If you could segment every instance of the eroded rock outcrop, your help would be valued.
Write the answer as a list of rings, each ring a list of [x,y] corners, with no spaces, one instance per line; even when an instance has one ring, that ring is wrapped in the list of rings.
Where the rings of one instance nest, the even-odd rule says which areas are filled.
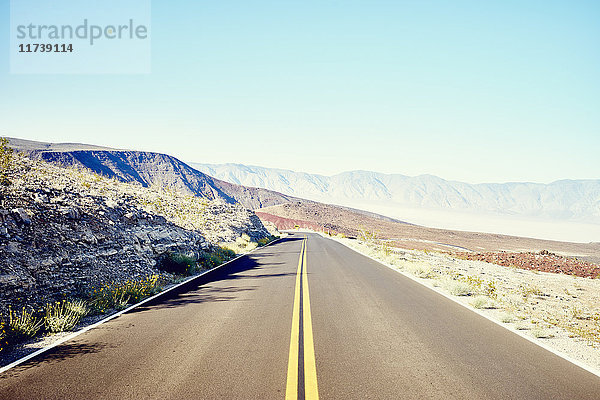
[[[80,295],[106,282],[123,281],[157,272],[157,260],[166,252],[181,253],[196,257],[200,251],[210,251],[217,243],[235,241],[243,232],[255,240],[270,236],[255,214],[239,205],[212,201],[159,188],[149,188],[108,179],[82,170],[61,167],[19,155],[14,158],[13,165],[8,175],[11,185],[0,187],[0,314],[6,314],[8,305],[15,307],[40,305],[61,298]]]

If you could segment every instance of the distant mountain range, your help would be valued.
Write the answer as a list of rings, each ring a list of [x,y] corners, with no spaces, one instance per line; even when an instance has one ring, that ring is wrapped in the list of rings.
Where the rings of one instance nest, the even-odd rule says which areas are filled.
[[[122,150],[83,144],[55,144],[8,138],[11,147],[47,161],[84,167],[103,175],[127,182],[136,182],[144,186],[156,185],[211,199],[219,199],[228,203],[239,203],[252,210],[294,202],[301,202],[308,206],[313,201],[350,207],[363,214],[381,219],[383,215],[415,224],[441,228],[583,242],[596,241],[600,234],[600,180],[566,180],[545,184],[527,183],[471,184],[446,180],[430,175],[412,177],[364,171],[355,171],[329,176],[235,164],[203,164],[185,163],[169,155],[151,152]],[[365,210],[381,215],[376,215],[356,210]]]
[[[49,162],[56,162],[64,165],[85,167],[101,175],[117,179],[124,182],[137,182],[146,187],[156,185],[211,199],[219,199],[228,203],[239,203],[250,209],[256,209],[296,200],[294,197],[261,188],[247,187],[219,180],[198,171],[174,157],[165,154],[139,151],[121,150],[83,144],[64,143],[60,144],[46,143],[13,138],[9,138],[9,146]]]
[[[354,171],[328,176],[286,170],[236,164],[208,164],[190,163],[194,168],[211,176],[236,184],[269,189],[288,195],[317,201],[367,209],[369,205],[385,205],[403,208],[416,208],[428,210],[450,210],[454,211],[488,213],[503,215],[578,221],[589,223],[600,223],[600,180],[562,180],[547,184],[520,182],[472,184],[447,180],[431,175],[422,175],[413,177],[397,174],[388,174],[366,171]]]

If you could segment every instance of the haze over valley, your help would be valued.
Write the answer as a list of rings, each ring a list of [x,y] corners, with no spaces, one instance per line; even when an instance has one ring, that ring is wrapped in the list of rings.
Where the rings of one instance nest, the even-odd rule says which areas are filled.
[[[523,182],[473,184],[447,180],[431,175],[423,175],[412,177],[399,174],[385,174],[369,171],[351,171],[329,176],[287,170],[237,164],[212,164],[190,163],[193,167],[206,174],[225,181],[241,185],[268,189],[288,195],[331,204],[336,204],[371,211],[412,223],[441,228],[506,234],[556,240],[586,242],[598,241],[600,237],[600,180],[561,180],[547,184]]]

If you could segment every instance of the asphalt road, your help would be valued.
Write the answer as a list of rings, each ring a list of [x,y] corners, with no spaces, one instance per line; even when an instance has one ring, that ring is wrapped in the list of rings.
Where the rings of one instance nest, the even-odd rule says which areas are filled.
[[[0,399],[278,399],[298,397],[332,399],[600,399],[600,378],[541,348],[405,277],[330,240],[310,233],[305,243],[303,234],[296,234],[271,246],[259,250],[207,276],[199,283],[121,316],[11,370],[0,376]]]

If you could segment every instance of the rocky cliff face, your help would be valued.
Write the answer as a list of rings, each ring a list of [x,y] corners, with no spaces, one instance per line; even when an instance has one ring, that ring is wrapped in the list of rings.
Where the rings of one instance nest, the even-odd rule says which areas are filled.
[[[67,168],[17,155],[8,174],[11,185],[0,187],[0,314],[6,313],[8,304],[15,306],[41,304],[61,298],[78,295],[106,282],[119,282],[157,272],[157,259],[167,252],[197,256],[200,251],[212,249],[218,242],[233,242],[244,232],[254,240],[270,236],[255,214],[240,205],[204,199],[154,187],[146,188],[139,184],[129,184],[90,173],[83,169]]]
[[[174,157],[159,153],[111,149],[88,145],[78,144],[56,144],[36,142],[10,138],[10,146],[14,149],[28,153],[32,157],[67,166],[75,166],[84,167],[95,173],[124,182],[136,182],[145,187],[158,186],[201,197],[211,200],[219,199],[230,204],[239,203],[250,210],[284,203],[295,199],[289,196],[265,189],[241,186],[213,178],[193,168]]]

